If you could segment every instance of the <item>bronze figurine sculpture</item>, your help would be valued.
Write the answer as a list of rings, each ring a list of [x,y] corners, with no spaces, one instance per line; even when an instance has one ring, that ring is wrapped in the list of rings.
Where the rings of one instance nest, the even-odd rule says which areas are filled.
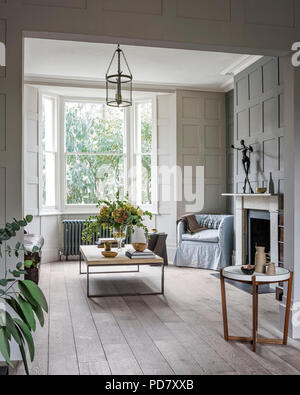
[[[232,144],[232,148],[237,150],[238,151],[242,151],[242,162],[245,172],[245,180],[244,182],[243,193],[246,193],[246,189],[247,185],[248,184],[250,192],[252,195],[254,193],[250,183],[249,177],[250,163],[250,155],[253,151],[253,147],[251,146],[246,146],[244,140],[241,140],[241,148],[237,148],[233,145]]]

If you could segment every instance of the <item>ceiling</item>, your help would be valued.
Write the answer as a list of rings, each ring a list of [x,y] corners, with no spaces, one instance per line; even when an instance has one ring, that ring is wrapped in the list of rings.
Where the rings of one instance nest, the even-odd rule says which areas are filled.
[[[134,78],[134,83],[138,85],[161,86],[179,88],[199,89],[217,91],[227,91],[233,82],[233,74],[238,73],[256,61],[260,57],[245,55],[189,50],[157,48],[125,45],[121,47],[125,53]],[[117,45],[43,39],[25,38],[25,63],[24,67],[25,79],[36,78],[51,78],[56,79],[99,82],[103,81],[114,50]]]

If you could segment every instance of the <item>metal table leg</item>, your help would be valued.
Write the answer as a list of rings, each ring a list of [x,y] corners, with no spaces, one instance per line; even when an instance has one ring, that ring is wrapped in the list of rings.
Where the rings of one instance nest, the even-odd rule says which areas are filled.
[[[85,273],[81,273],[87,275],[87,297],[89,298],[104,297],[125,296],[137,296],[158,295],[164,295],[164,287],[165,271],[164,273],[165,268],[163,262],[161,265],[161,289],[158,291],[153,291],[140,293],[136,293],[108,294],[98,294],[96,295],[90,294],[90,275],[95,274],[115,274],[120,273],[118,274],[127,273],[135,273],[140,271],[140,265],[137,265],[138,269],[133,271],[124,271],[104,272],[94,272],[90,271],[90,267],[87,263],[87,270]],[[154,265],[159,267],[159,264]]]
[[[162,275],[161,280],[161,294],[164,295],[164,263],[162,263],[162,270],[161,277]]]

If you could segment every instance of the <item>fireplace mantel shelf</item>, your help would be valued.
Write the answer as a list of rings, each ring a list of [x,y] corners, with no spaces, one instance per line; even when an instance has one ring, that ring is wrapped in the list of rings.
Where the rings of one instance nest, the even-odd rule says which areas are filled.
[[[263,193],[265,194],[252,194],[234,193],[223,193],[222,196],[226,197],[248,197],[246,198],[253,197],[262,197],[269,198],[275,196],[280,196],[276,194]]]

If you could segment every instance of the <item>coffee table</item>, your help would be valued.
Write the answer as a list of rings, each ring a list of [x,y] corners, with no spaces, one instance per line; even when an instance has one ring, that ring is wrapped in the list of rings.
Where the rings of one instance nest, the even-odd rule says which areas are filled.
[[[276,275],[270,275],[258,273],[254,273],[253,275],[246,275],[242,273],[241,266],[230,266],[220,270],[221,291],[224,332],[224,337],[226,341],[236,341],[252,343],[253,351],[256,352],[257,343],[278,344],[287,345],[291,302],[291,298],[293,278],[293,273],[286,269],[278,267],[276,269]],[[273,284],[279,282],[288,282],[288,288],[286,302],[285,323],[283,337],[282,339],[269,339],[258,337],[258,286],[264,284]],[[253,296],[252,320],[253,332],[252,337],[245,337],[229,336],[228,331],[227,309],[226,300],[225,279],[250,284],[252,284]]]
[[[87,274],[87,294],[88,298],[95,297],[129,296],[138,295],[164,295],[164,260],[156,255],[155,258],[139,259],[130,259],[125,254],[126,250],[132,246],[128,245],[119,252],[117,257],[113,258],[105,258],[101,253],[101,249],[96,246],[80,246],[80,251],[79,270],[80,274]],[[140,271],[140,266],[145,266],[147,265],[152,267],[155,266],[161,266],[161,290],[157,292],[153,291],[154,292],[136,293],[138,292],[131,293],[90,295],[90,275],[99,274],[135,273]],[[137,270],[131,270],[113,271],[109,272],[105,271],[99,272],[91,272],[90,269],[94,267],[111,267],[122,268],[136,266]],[[82,273],[82,259],[84,260],[87,266],[87,271]]]

